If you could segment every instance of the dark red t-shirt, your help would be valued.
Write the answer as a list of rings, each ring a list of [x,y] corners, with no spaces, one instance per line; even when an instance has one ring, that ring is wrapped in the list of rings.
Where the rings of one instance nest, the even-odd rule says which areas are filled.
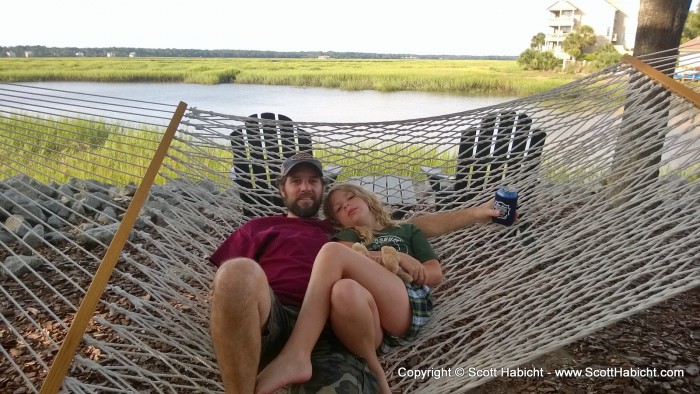
[[[289,218],[283,215],[251,219],[227,238],[212,255],[209,260],[218,267],[225,261],[237,257],[246,257],[257,261],[265,272],[270,286],[282,304],[295,307],[301,306],[306,290],[315,258],[323,245],[329,241],[333,229],[327,221],[315,219]]]

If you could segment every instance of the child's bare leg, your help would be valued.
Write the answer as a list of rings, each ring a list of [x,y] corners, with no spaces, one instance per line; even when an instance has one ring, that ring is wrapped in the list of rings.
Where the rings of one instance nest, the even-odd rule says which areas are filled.
[[[335,284],[332,290],[330,319],[333,330],[338,339],[354,354],[365,359],[369,368],[376,376],[382,394],[387,394],[391,393],[384,371],[378,359],[376,351],[382,340],[383,334],[380,324],[379,315],[374,299],[369,291],[353,280],[343,279]]]
[[[353,279],[369,291],[374,299],[384,328],[392,334],[400,335],[406,332],[410,324],[410,308],[404,284],[401,280],[370,259],[362,256],[346,246],[336,243],[329,243],[321,249],[315,261],[306,294],[296,324],[286,345],[280,353],[258,376],[255,393],[269,393],[287,384],[307,381],[311,376],[310,354],[330,314],[331,291],[334,284],[345,277]],[[361,329],[358,327],[349,327],[349,329]]]

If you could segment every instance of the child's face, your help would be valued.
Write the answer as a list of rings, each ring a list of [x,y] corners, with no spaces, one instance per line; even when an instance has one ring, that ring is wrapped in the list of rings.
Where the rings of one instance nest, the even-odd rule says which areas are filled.
[[[366,226],[373,227],[375,221],[367,205],[364,200],[357,196],[353,192],[338,190],[332,193],[328,196],[333,216],[343,227],[358,226]]]

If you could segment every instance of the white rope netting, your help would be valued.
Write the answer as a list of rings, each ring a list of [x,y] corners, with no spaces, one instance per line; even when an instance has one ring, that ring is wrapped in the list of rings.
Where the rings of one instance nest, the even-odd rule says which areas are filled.
[[[317,122],[261,121],[266,130],[302,130],[311,134],[313,153],[326,164],[342,167],[336,181],[387,175],[407,178],[417,198],[409,205],[400,204],[409,217],[431,211],[474,205],[490,199],[498,186],[511,185],[520,191],[520,221],[516,226],[476,225],[431,240],[442,259],[446,281],[435,289],[436,305],[433,320],[414,345],[399,349],[382,359],[395,389],[441,393],[462,392],[487,381],[490,377],[457,377],[419,381],[395,375],[399,367],[500,369],[517,366],[700,284],[700,116],[696,106],[628,65],[620,64],[551,91],[490,107],[436,117],[390,122],[332,124]],[[0,387],[37,393],[79,306],[175,108],[165,105],[0,83],[0,238],[2,266],[0,345]],[[240,164],[240,134],[234,133],[253,119],[189,108],[168,153],[62,385],[68,392],[189,392],[222,390],[208,328],[208,294],[215,269],[205,259],[234,230],[251,217],[280,212],[264,180],[254,189],[255,205],[240,184],[246,177],[232,170],[234,160]],[[652,66],[671,73],[679,59],[656,54]],[[457,177],[431,183],[424,170],[429,167]],[[265,171],[280,160],[270,155],[261,160],[245,159]],[[681,57],[683,66],[700,65],[696,54]],[[381,192],[389,200],[400,192],[390,187]],[[293,145],[302,139],[298,135],[283,145]],[[493,137],[494,128],[509,137]],[[234,156],[231,141],[239,147]]]

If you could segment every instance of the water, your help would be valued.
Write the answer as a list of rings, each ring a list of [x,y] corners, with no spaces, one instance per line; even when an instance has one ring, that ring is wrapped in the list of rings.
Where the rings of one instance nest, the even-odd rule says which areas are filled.
[[[473,97],[421,92],[401,92],[345,91],[327,88],[232,84],[208,85],[173,83],[104,83],[82,82],[39,82],[21,84],[24,85],[63,90],[174,105],[183,100],[191,107],[228,114],[245,116],[256,113],[269,112],[284,114],[297,121],[322,122],[362,122],[402,120],[442,115],[495,105],[515,99],[515,97]]]

